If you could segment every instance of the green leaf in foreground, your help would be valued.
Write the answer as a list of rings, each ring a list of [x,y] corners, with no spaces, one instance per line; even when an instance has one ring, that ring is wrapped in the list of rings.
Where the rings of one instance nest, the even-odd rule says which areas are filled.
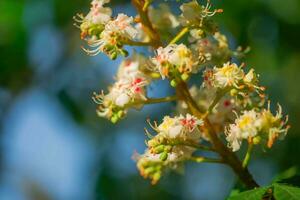
[[[300,188],[286,185],[282,184],[274,184],[274,196],[276,200],[300,200]]]
[[[251,190],[246,191],[232,196],[227,199],[229,200],[262,200],[263,195],[264,195],[269,187],[261,187],[259,188],[258,188]]]

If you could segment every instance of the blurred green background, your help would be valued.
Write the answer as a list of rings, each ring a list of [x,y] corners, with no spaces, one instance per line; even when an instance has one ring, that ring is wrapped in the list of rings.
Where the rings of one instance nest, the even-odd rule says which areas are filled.
[[[104,89],[113,81],[113,75],[120,60],[113,62],[104,56],[89,57],[79,48],[83,44],[79,37],[79,30],[73,26],[72,17],[78,12],[88,12],[89,0],[0,0],[0,120],[1,124],[0,173],[0,200],[37,200],[52,199],[65,200],[112,199],[189,199],[213,200],[224,199],[234,185],[236,180],[230,169],[222,166],[188,164],[184,175],[168,174],[157,186],[151,186],[149,182],[140,177],[131,158],[134,151],[143,152],[145,118],[149,116],[153,119],[157,119],[174,109],[174,104],[148,106],[141,112],[132,111],[128,117],[117,125],[111,125],[108,121],[98,118],[95,113],[95,107],[90,97],[93,91]],[[277,143],[274,148],[262,153],[258,148],[250,165],[250,170],[260,184],[267,184],[280,172],[292,167],[300,167],[299,153],[300,149],[300,79],[298,73],[300,62],[300,0],[226,0],[220,1],[214,0],[213,6],[225,9],[223,14],[215,18],[229,39],[232,47],[243,46],[250,46],[252,50],[244,61],[259,73],[262,85],[266,85],[274,106],[278,101],[282,105],[284,112],[289,114],[291,129],[284,142]],[[112,0],[114,13],[123,12],[133,15],[135,11],[126,1]],[[149,95],[162,96],[170,90],[167,83],[153,84]],[[178,11],[178,7],[172,0],[174,9]]]

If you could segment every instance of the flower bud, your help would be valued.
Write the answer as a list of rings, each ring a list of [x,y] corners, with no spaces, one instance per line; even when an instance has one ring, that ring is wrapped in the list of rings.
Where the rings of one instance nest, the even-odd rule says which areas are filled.
[[[168,153],[167,152],[163,152],[162,154],[161,152],[160,158],[159,156],[160,160],[164,161],[167,160],[168,156]]]
[[[159,180],[161,177],[161,173],[160,172],[156,172],[153,176],[152,178],[152,182],[150,183],[155,184],[159,181]]]
[[[171,80],[170,84],[172,87],[176,87],[177,85],[177,83],[175,79]]]
[[[154,153],[158,154],[163,152],[164,150],[164,145],[160,145],[154,148]]]
[[[181,75],[181,79],[184,81],[188,80],[189,79],[189,75],[185,73]]]
[[[151,167],[147,167],[144,171],[145,174],[150,174],[156,171],[155,167],[153,166],[149,166]]]
[[[119,110],[117,114],[118,118],[122,118],[124,116],[124,112],[125,111],[121,110],[120,111]]]
[[[119,119],[117,115],[113,115],[111,118],[111,122],[115,124],[115,122],[116,124]]]
[[[122,56],[127,57],[129,55],[128,51],[127,51],[123,49],[120,50],[121,55],[124,55]]]
[[[152,139],[153,140],[149,140],[147,143],[149,147],[153,147],[157,145],[158,145],[157,141]]]
[[[261,137],[259,136],[257,136],[253,138],[253,144],[257,145],[258,144],[261,142]]]
[[[233,89],[230,90],[230,95],[233,96],[237,95],[238,91],[239,90]]]
[[[167,152],[171,152],[172,148],[172,146],[168,145],[164,147],[164,150]]]
[[[116,52],[112,52],[110,55],[110,57],[113,61],[114,60],[117,58],[117,53]]]

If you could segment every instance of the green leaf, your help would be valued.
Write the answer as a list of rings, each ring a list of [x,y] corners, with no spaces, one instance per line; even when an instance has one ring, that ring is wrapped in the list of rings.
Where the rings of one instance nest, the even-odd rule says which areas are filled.
[[[282,184],[274,184],[274,196],[276,199],[277,200],[300,200],[300,188],[286,185]]]
[[[300,187],[300,175],[297,175],[290,178],[284,179],[283,179],[277,182],[277,183],[281,183],[289,185],[294,185],[292,186]]]
[[[229,200],[262,200],[263,195],[264,195],[269,187],[261,187],[259,188],[258,188],[251,190],[246,191],[232,196],[227,199]]]

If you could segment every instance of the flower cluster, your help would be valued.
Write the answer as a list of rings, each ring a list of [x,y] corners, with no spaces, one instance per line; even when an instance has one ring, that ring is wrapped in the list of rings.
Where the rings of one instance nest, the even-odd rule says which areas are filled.
[[[81,37],[86,40],[89,46],[94,49],[83,49],[90,55],[96,55],[102,52],[108,55],[113,61],[120,54],[126,57],[129,53],[122,47],[126,44],[134,43],[136,38],[139,33],[139,29],[138,29],[132,25],[134,19],[124,14],[120,14],[115,18],[111,18],[111,9],[103,7],[103,4],[108,3],[110,0],[92,0],[92,6],[89,13],[85,17],[82,15],[78,15],[79,19],[76,19],[77,22],[81,23],[80,27],[81,31]]]
[[[188,160],[196,149],[197,145],[200,141],[202,134],[200,131],[199,126],[203,125],[203,122],[195,117],[189,114],[185,115],[187,116],[171,117],[168,116],[164,117],[163,122],[159,125],[155,124],[152,128],[158,133],[147,142],[148,149],[145,152],[145,153],[136,157],[137,161],[137,165],[140,172],[143,177],[151,179],[153,184],[154,184],[160,179],[161,175],[165,169],[170,168],[176,169],[180,166],[181,162]]]
[[[110,0],[92,0],[90,11],[86,16],[79,14],[75,20],[80,23],[81,36],[93,50],[84,49],[89,55],[106,54],[112,59],[116,59],[119,55],[128,56],[129,52],[124,49],[125,45],[143,47],[148,56],[133,53],[131,57],[123,60],[115,77],[115,83],[108,88],[108,93],[94,94],[93,100],[97,103],[97,114],[115,123],[124,117],[130,108],[141,109],[145,104],[177,101],[177,113],[175,117],[165,116],[160,124],[149,124],[156,134],[152,135],[146,130],[149,139],[146,143],[147,147],[143,155],[136,154],[137,167],[143,177],[151,179],[153,184],[159,181],[163,173],[169,169],[179,170],[185,161],[204,162],[221,162],[230,166],[234,169],[241,169],[246,166],[251,152],[247,152],[243,163],[238,161],[233,152],[227,150],[225,142],[234,152],[239,150],[243,140],[247,140],[251,149],[254,144],[261,144],[270,148],[278,138],[285,136],[288,130],[287,119],[283,117],[280,105],[275,115],[270,111],[270,107],[264,109],[266,97],[264,90],[259,84],[258,76],[253,69],[244,70],[244,64],[240,65],[231,62],[233,57],[238,59],[246,54],[249,48],[243,50],[240,46],[235,50],[230,49],[227,37],[220,32],[211,17],[218,13],[222,13],[222,9],[211,9],[210,1],[205,5],[201,5],[196,0],[192,0],[179,6],[181,14],[177,17],[166,3],[157,6],[155,1],[149,0],[131,0],[138,13],[134,18],[121,13],[114,17],[110,8],[104,6]],[[170,82],[171,86],[175,88],[175,95],[158,98],[148,98],[147,93],[147,86],[156,79],[162,79]],[[246,177],[245,183],[255,187],[255,180],[248,180],[251,176],[246,169],[241,171],[240,178]],[[216,158],[209,158],[197,156],[200,150],[213,151]],[[189,87],[188,81],[194,78],[203,82],[197,86]],[[199,73],[204,67],[202,79]]]
[[[89,13],[85,16],[82,14],[77,14],[77,16],[73,19],[77,22],[81,24],[77,27],[79,27],[81,31],[81,38],[83,39],[88,37],[97,38],[98,38],[100,34],[104,29],[105,24],[109,21],[111,20],[112,11],[109,7],[104,7],[104,4],[109,3],[109,0],[93,0],[91,3],[91,7]]]
[[[189,48],[183,44],[177,45],[175,43],[164,48],[162,47],[158,48],[156,52],[156,56],[152,58],[152,60],[155,66],[154,70],[158,71],[161,75],[163,79],[166,77],[173,79],[179,78],[183,80],[186,81],[191,73],[195,73],[198,71],[197,68],[197,61],[196,61],[192,52]]]
[[[257,111],[253,109],[248,111],[243,111],[241,115],[236,119],[234,124],[231,124],[225,129],[226,139],[228,141],[229,147],[231,147],[234,152],[240,149],[241,143],[243,139],[248,140],[249,143],[259,144],[262,141],[266,141],[266,144],[270,149],[277,138],[281,138],[285,136],[288,130],[289,126],[286,125],[287,119],[283,119],[281,107],[278,104],[278,110],[274,116],[269,108],[261,111]]]
[[[105,95],[102,91],[100,94],[95,94],[93,98],[96,103],[99,104],[97,111],[97,115],[110,119],[114,124],[125,115],[129,106],[137,108],[143,107],[143,101],[147,100],[146,93],[146,86],[150,84],[151,78],[144,73],[147,64],[147,60],[141,55],[135,54],[132,58],[124,60],[119,66],[119,70],[117,74],[116,81],[109,89],[109,93]]]
[[[254,71],[254,69],[250,69],[248,73],[245,73],[243,69],[243,65],[239,67],[234,63],[227,62],[221,67],[215,67],[212,69],[207,69],[204,73],[203,78],[204,76],[204,86],[209,88],[213,87],[224,91],[228,90],[232,96],[239,95],[245,98],[248,97],[251,93],[256,92],[262,99],[265,97],[263,93],[264,89],[265,88],[258,85],[258,75]]]

